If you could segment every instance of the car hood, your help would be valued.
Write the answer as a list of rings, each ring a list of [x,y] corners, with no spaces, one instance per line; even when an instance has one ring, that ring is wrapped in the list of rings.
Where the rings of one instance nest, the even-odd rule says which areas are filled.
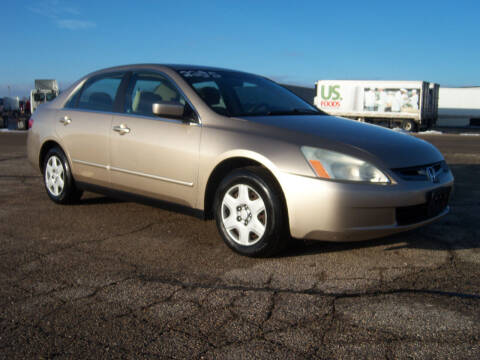
[[[367,158],[374,158],[382,162],[384,166],[391,168],[399,168],[429,164],[443,160],[443,156],[432,144],[408,134],[394,131],[375,125],[363,123],[343,118],[323,115],[302,115],[300,116],[258,116],[241,118],[251,122],[295,132],[298,140],[298,133],[304,134],[303,145],[325,147],[340,151],[345,147],[345,151],[354,148],[368,154]]]

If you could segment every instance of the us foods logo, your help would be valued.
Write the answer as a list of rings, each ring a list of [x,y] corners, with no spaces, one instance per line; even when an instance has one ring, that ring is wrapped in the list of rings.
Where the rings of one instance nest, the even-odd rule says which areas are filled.
[[[328,107],[332,108],[340,107],[340,102],[342,99],[339,92],[340,86],[341,85],[322,85],[321,88],[321,107]]]

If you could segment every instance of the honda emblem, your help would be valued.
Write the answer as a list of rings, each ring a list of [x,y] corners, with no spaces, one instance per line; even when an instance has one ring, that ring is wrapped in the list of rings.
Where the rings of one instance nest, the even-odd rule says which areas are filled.
[[[426,168],[426,173],[428,180],[432,182],[432,183],[436,183],[438,182],[438,178],[435,170],[433,166]]]

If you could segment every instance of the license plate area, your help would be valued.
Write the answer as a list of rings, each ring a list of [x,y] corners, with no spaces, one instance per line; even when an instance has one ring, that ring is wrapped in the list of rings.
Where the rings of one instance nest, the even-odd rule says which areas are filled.
[[[450,194],[451,190],[451,187],[442,187],[432,191],[427,194],[427,207],[428,217],[434,217],[438,215],[445,210],[448,204]]]

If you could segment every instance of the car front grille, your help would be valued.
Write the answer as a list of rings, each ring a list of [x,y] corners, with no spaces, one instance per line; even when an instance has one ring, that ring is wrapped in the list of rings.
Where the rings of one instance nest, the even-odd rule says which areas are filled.
[[[428,173],[427,169],[432,168],[435,176],[438,176],[440,173],[448,171],[448,167],[445,161],[441,161],[441,162],[413,167],[392,169],[392,171],[404,180],[411,181],[429,181]]]
[[[396,208],[396,220],[398,225],[409,225],[421,222],[432,218],[442,213],[447,208],[451,190],[451,187],[442,187],[427,193],[427,202],[423,204]]]

